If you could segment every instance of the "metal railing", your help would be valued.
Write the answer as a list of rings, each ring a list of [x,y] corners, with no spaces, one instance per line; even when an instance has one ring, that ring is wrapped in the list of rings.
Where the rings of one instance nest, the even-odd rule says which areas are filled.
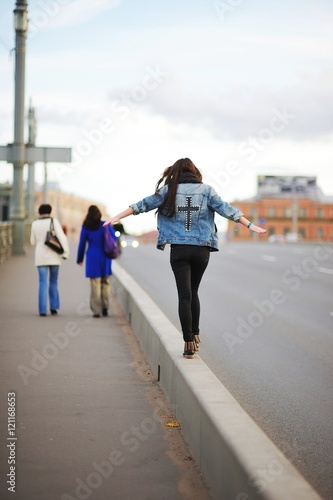
[[[13,222],[0,222],[0,264],[1,264],[10,257],[12,256],[13,240],[13,226],[14,226]],[[30,240],[31,222],[26,220],[25,227],[25,247],[30,247]]]
[[[13,235],[13,223],[9,222],[1,222],[0,225],[0,264],[2,263],[12,255]]]

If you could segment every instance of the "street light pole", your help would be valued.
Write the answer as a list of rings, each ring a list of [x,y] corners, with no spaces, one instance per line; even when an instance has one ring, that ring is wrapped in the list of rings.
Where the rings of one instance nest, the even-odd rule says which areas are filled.
[[[10,219],[13,223],[13,254],[18,255],[25,254],[25,198],[23,178],[23,170],[26,163],[31,165],[42,160],[45,164],[49,162],[66,163],[71,162],[71,148],[47,147],[38,147],[34,145],[36,133],[36,126],[34,114],[30,106],[29,115],[29,142],[25,145],[24,138],[25,83],[25,61],[26,41],[28,25],[27,8],[28,3],[27,0],[16,0],[16,7],[14,11],[15,31],[16,35],[15,46],[15,95],[14,118],[14,140],[12,144],[0,145],[0,161],[4,161],[13,164],[13,194],[11,199],[10,212]],[[33,168],[31,168],[29,177],[30,189],[28,195],[29,206],[31,206],[33,199]]]
[[[28,24],[27,13],[27,0],[17,0],[14,12],[15,31],[16,35],[15,46],[15,100],[14,123],[13,163],[14,170],[13,185],[13,195],[11,211],[11,219],[14,223],[13,246],[13,254],[18,255],[25,253],[24,247],[25,233],[25,208],[23,176],[23,169],[25,162],[24,123],[25,91],[25,62],[26,40]]]

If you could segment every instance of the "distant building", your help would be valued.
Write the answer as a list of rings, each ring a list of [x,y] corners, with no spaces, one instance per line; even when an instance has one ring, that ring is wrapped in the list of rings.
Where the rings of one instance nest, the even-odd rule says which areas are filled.
[[[46,202],[52,206],[52,215],[57,218],[65,229],[71,241],[77,241],[79,236],[82,224],[90,205],[97,205],[101,211],[103,216],[107,217],[106,206],[95,200],[88,200],[72,194],[64,193],[60,191],[57,183],[50,182],[47,190]],[[10,201],[12,194],[12,186],[9,184],[2,184],[0,187],[0,221],[5,221],[9,220]],[[38,208],[44,201],[44,195],[43,188],[36,186],[34,203],[35,209],[35,217],[38,218]]]
[[[245,200],[231,202],[231,204],[239,208],[247,218],[267,229],[269,238],[284,241],[333,241],[333,197],[325,196],[322,191],[317,185],[316,177],[293,176],[258,176],[258,191],[255,197]],[[247,230],[244,226],[229,222],[227,233],[229,241],[251,240],[259,238],[256,234]]]
[[[82,224],[90,205],[97,205],[102,213],[102,216],[106,217],[106,206],[95,200],[88,200],[72,194],[64,193],[56,189],[52,189],[51,185],[48,190],[47,201],[52,207],[52,215],[57,218],[65,229],[69,238],[73,241],[77,241],[79,236]],[[35,193],[35,200],[36,214],[39,206],[43,203],[43,191],[38,189]]]

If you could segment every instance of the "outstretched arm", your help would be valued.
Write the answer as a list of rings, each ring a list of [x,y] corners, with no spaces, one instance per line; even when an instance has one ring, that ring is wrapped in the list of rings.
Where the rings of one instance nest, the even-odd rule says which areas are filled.
[[[105,226],[109,224],[115,224],[119,222],[120,220],[133,214],[134,212],[134,211],[132,207],[130,207],[125,210],[117,215],[109,219],[104,222],[103,226]]]
[[[239,220],[239,223],[247,227],[248,227],[248,229],[254,232],[261,234],[263,234],[267,232],[267,230],[261,227],[255,225],[250,221],[243,216],[241,216]]]

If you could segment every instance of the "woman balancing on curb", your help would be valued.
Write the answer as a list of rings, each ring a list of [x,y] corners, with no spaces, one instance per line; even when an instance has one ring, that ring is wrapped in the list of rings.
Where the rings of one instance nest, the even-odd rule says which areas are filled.
[[[178,311],[185,345],[184,350],[185,358],[193,358],[195,351],[199,349],[199,328],[200,306],[198,291],[201,280],[209,261],[210,252],[218,250],[218,240],[217,231],[214,221],[215,212],[224,217],[244,225],[251,231],[261,234],[266,233],[266,230],[255,225],[244,217],[242,212],[221,199],[212,187],[202,182],[202,176],[200,172],[190,159],[185,158],[178,160],[164,171],[162,177],[158,180],[155,193],[131,205],[127,209],[108,220],[103,225],[113,224],[130,215],[135,215],[157,209],[158,216],[157,223],[158,229],[157,248],[163,250],[166,244],[171,244],[170,262],[175,277],[178,294]]]

